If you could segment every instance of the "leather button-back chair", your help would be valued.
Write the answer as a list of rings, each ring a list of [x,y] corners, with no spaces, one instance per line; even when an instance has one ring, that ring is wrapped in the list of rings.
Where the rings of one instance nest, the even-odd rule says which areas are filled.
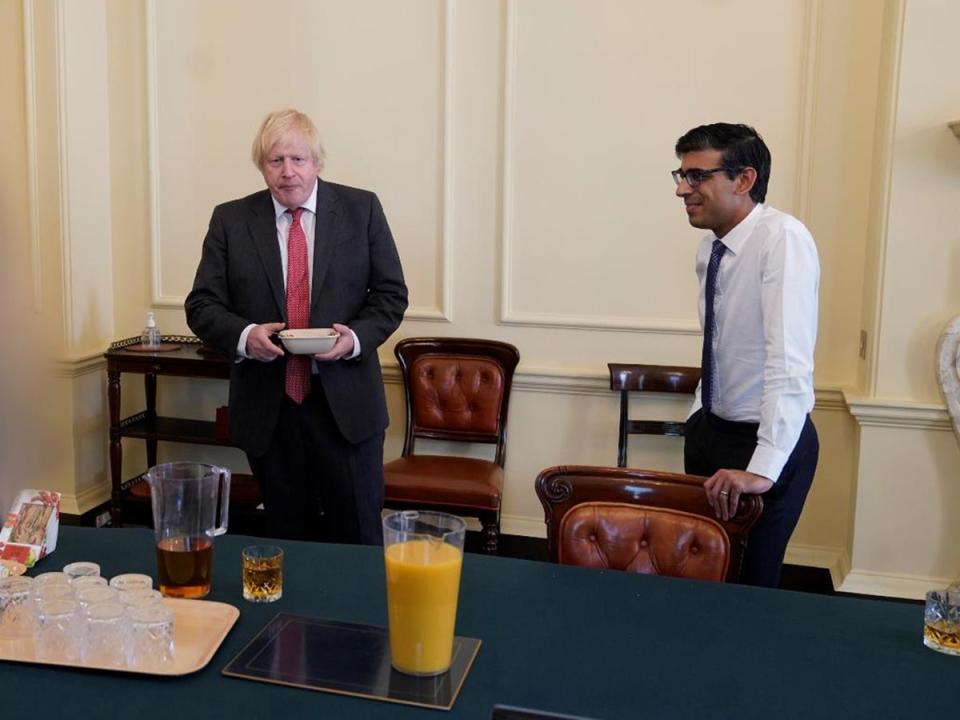
[[[748,532],[762,513],[762,499],[756,495],[742,495],[736,516],[726,521],[717,518],[707,502],[701,477],[647,470],[580,466],[560,466],[543,470],[536,480],[536,492],[544,508],[550,560],[557,563],[717,581],[736,581],[739,575]]]
[[[384,465],[385,503],[389,508],[437,510],[479,519],[483,527],[485,552],[496,554],[498,546],[508,408],[513,375],[519,360],[519,352],[513,345],[491,340],[452,338],[409,338],[399,342],[395,348],[404,383],[406,398],[406,430],[402,457]],[[436,440],[495,444],[493,461],[478,458],[414,453],[417,438]]]
[[[629,396],[631,392],[677,393],[694,394],[700,378],[700,369],[696,367],[609,363],[610,389],[620,392],[620,409],[618,455],[618,467],[627,467],[627,440],[629,434],[645,434],[675,436],[683,436],[685,423],[673,421],[633,420],[629,418]]]

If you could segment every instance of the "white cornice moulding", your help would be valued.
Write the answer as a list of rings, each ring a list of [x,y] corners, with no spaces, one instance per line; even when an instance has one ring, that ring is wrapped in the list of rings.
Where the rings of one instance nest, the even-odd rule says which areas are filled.
[[[513,387],[519,391],[573,395],[614,396],[614,391],[609,390],[609,373],[599,373],[591,369],[567,369],[536,367],[524,367],[515,373]],[[825,411],[846,410],[843,389],[833,386],[815,387],[816,402],[815,409]],[[403,384],[398,365],[394,362],[387,363],[381,360],[384,380],[386,384]],[[688,402],[688,398],[677,396],[678,401]]]
[[[842,387],[824,385],[815,387],[816,402],[815,409],[822,411],[845,411],[848,407],[861,425],[872,425],[943,430],[952,430],[946,410],[942,406],[913,403],[897,403],[851,397]],[[525,367],[515,373],[514,386],[517,391],[574,395],[610,396],[614,393],[609,388],[609,375],[589,369],[567,369],[540,367]],[[54,362],[56,377],[73,378],[100,371],[107,365],[101,351],[59,358]],[[382,374],[386,384],[403,384],[397,363],[382,361]]]
[[[861,427],[890,427],[929,430],[952,431],[952,427],[948,413],[942,404],[922,403],[885,399],[859,397],[845,394],[846,405]]]

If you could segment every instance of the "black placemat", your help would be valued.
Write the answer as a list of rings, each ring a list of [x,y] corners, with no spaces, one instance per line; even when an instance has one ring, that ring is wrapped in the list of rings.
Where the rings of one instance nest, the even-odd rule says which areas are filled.
[[[383,627],[341,622],[279,612],[223,670],[224,675],[234,677],[373,699],[449,710],[453,705],[481,644],[478,639],[455,636],[450,671],[431,677],[417,677],[398,672],[391,667],[387,629]]]

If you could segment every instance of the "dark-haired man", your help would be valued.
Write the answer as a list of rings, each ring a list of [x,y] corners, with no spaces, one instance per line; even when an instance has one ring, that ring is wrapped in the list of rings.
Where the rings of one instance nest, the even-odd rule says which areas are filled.
[[[813,374],[818,305],[819,263],[814,240],[799,220],[764,204],[771,163],[768,147],[751,126],[718,123],[696,127],[677,140],[675,151],[682,164],[673,174],[691,226],[710,231],[698,249],[696,267],[700,290],[699,311],[704,334],[701,380],[686,427],[685,466],[687,473],[709,476],[704,488],[717,516],[726,519],[735,513],[741,494],[763,494],[764,512],[749,537],[741,578],[744,583],[777,587],[786,546],[798,520],[816,469],[820,444],[809,416],[814,404]]]

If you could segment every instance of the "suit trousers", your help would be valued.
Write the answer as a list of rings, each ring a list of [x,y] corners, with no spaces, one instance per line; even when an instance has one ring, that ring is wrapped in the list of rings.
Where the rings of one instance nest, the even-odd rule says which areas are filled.
[[[779,477],[771,489],[762,495],[764,506],[762,515],[750,532],[744,557],[740,583],[771,587],[778,587],[787,543],[798,521],[814,476],[819,456],[819,443],[816,429],[808,415],[803,426],[800,436]],[[709,477],[721,469],[745,470],[756,447],[758,424],[727,421],[701,409],[694,413],[686,422],[684,456],[686,473]]]
[[[382,544],[381,512],[383,507],[384,489],[382,469],[384,433],[357,443],[350,443],[341,434],[318,379],[314,375],[310,392],[300,406],[284,396],[272,441],[264,454],[257,457],[248,456],[248,461],[260,487],[265,509],[267,535],[280,538],[360,544]]]

